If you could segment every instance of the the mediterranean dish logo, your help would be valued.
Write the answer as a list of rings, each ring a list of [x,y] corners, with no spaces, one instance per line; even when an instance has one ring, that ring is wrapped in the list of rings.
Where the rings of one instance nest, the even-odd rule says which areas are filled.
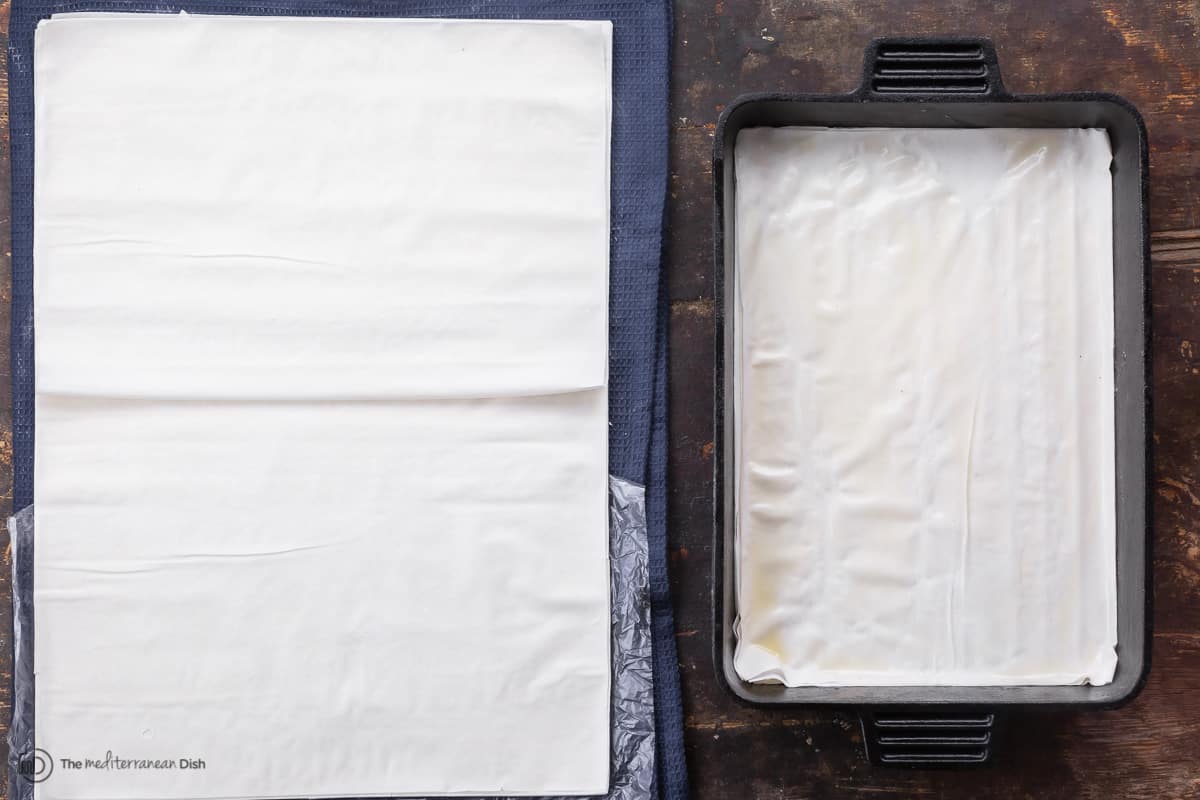
[[[65,757],[53,758],[44,750],[39,748],[20,757],[17,767],[18,774],[24,779],[32,783],[44,783],[56,770],[67,771],[182,771],[207,769],[207,763],[201,758],[188,756],[176,758],[157,759],[141,758],[125,758],[108,751],[101,757],[85,757],[81,758]]]

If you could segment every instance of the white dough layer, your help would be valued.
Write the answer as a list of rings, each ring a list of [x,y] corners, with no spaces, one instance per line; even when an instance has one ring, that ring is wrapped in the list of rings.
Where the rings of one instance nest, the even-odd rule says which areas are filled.
[[[754,128],[740,131],[736,146],[735,426],[736,440],[737,672],[745,681],[804,686],[1105,684],[1116,666],[1115,509],[1111,148],[1105,131],[1077,129],[856,129]]]
[[[38,800],[177,800],[275,797],[605,794],[610,764],[607,370],[611,31],[610,23],[226,17],[153,13],[60,16],[39,25],[36,42],[36,742],[56,759],[54,775],[36,787]],[[67,767],[62,760],[104,762],[107,753],[128,762],[178,762],[173,768]]]

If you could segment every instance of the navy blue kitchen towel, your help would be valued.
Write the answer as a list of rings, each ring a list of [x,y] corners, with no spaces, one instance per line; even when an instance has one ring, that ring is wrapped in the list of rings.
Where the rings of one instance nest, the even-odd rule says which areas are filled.
[[[583,19],[609,19],[614,25],[610,343],[610,472],[647,486],[658,752],[658,794],[661,800],[685,800],[687,793],[677,659],[667,573],[666,538],[666,322],[660,296],[662,235],[667,180],[668,86],[672,19],[670,0],[164,0],[13,0],[10,21],[9,73],[13,227],[12,358],[14,397],[14,507],[19,509],[32,502],[33,496],[33,134],[34,116],[32,58],[36,24],[51,14],[82,11],[175,12],[267,15]]]

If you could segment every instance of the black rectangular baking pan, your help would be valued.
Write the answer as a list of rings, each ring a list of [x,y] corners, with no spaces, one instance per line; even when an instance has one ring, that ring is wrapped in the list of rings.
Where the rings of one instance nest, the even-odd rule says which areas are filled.
[[[714,536],[714,651],[718,680],[741,701],[758,706],[851,707],[859,711],[869,758],[878,763],[915,766],[981,763],[989,759],[1003,710],[1014,707],[1115,707],[1137,694],[1149,670],[1151,630],[1151,510],[1148,479],[1151,470],[1150,289],[1147,187],[1148,165],[1146,131],[1141,116],[1130,103],[1112,94],[1086,92],[1046,95],[1016,95],[1005,92],[992,42],[979,38],[917,39],[888,38],[874,41],[867,49],[861,86],[850,94],[762,94],[742,96],[725,110],[716,129],[714,159],[717,334],[715,381]],[[983,128],[992,127],[1104,128],[1112,145],[1115,367],[1118,662],[1113,682],[1105,686],[907,687],[796,687],[742,682],[734,669],[734,471],[733,410],[733,332],[737,322],[727,270],[732,270],[736,242],[734,149],[740,129],[764,126]]]

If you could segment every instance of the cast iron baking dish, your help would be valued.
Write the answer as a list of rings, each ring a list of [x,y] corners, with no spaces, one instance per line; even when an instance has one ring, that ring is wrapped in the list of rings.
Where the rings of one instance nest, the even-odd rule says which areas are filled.
[[[915,766],[982,763],[989,760],[1002,711],[1015,707],[1113,707],[1131,698],[1142,687],[1149,669],[1151,616],[1149,475],[1151,454],[1149,274],[1146,131],[1138,110],[1117,95],[1087,92],[1047,95],[1011,95],[1004,90],[993,45],[986,39],[888,39],[875,40],[867,49],[862,84],[855,92],[840,95],[766,94],[742,96],[724,112],[717,127],[714,158],[717,327],[715,409],[714,603],[715,660],[719,681],[740,700],[758,706],[855,707],[860,714],[869,758],[878,763]],[[734,475],[733,406],[733,281],[725,281],[726,267],[732,268],[736,237],[734,147],[740,130],[760,126],[981,128],[986,127],[1104,128],[1112,145],[1115,369],[1118,664],[1110,685],[979,687],[913,686],[879,687],[797,687],[743,682],[734,670]]]

